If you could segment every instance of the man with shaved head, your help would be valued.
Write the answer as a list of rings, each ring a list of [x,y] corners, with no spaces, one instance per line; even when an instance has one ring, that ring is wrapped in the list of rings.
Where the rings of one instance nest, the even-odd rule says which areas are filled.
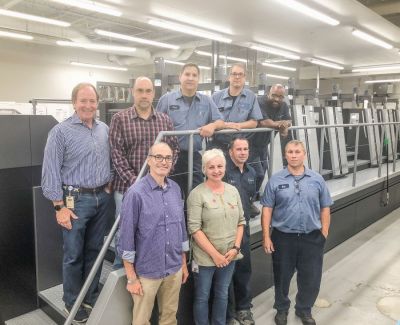
[[[186,282],[188,275],[185,252],[189,250],[189,243],[186,228],[183,204],[180,187],[172,180],[167,178],[173,164],[173,153],[168,144],[162,142],[152,146],[147,157],[147,163],[149,167],[149,173],[131,186],[124,196],[121,212],[120,236],[117,249],[121,252],[127,278],[126,288],[132,296],[134,304],[132,325],[149,324],[156,296],[159,310],[158,324],[172,325],[177,324],[176,314],[178,306],[181,284]]]
[[[110,137],[111,153],[112,159],[116,172],[114,180],[114,196],[116,207],[116,217],[119,214],[123,195],[126,191],[135,181],[147,157],[149,149],[154,142],[159,132],[173,130],[173,124],[169,116],[163,113],[155,111],[152,105],[154,97],[154,89],[152,81],[146,77],[138,77],[135,82],[132,92],[134,100],[134,105],[130,108],[117,113],[112,118],[110,126]],[[178,145],[176,137],[166,137],[166,141],[173,149],[173,154],[176,158],[178,151]],[[115,269],[122,267],[122,262],[117,256],[114,265]]]

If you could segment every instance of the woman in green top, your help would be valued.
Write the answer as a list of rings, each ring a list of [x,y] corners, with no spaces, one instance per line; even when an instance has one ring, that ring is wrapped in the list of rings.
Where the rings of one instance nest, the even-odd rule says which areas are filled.
[[[194,311],[195,325],[208,325],[208,302],[212,286],[214,291],[211,318],[211,325],[226,325],[226,313],[228,298],[228,291],[235,265],[235,260],[241,258],[240,247],[245,222],[240,195],[235,187],[222,181],[225,173],[226,162],[223,152],[217,148],[205,152],[202,158],[202,168],[207,180],[191,191],[187,201],[188,211],[188,228],[194,239],[192,268],[195,286]]]

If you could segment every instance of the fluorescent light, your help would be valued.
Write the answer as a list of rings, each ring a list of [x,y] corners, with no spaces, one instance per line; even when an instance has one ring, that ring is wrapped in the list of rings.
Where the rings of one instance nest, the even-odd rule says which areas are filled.
[[[51,1],[71,6],[76,7],[87,10],[105,14],[119,17],[120,16],[122,15],[122,12],[110,7],[100,3],[92,1],[80,0],[53,0]]]
[[[263,52],[277,55],[288,58],[288,59],[299,60],[300,58],[300,56],[296,55],[286,51],[281,50],[274,48],[258,45],[255,45],[251,46],[251,50],[252,49]]]
[[[240,62],[247,63],[247,59],[240,58],[236,57],[221,55],[218,56],[221,58],[226,58],[228,60]],[[198,50],[195,50],[194,52],[199,55],[203,56],[212,57],[212,53]]]
[[[330,25],[335,26],[339,25],[340,23],[339,21],[324,14],[301,3],[297,1],[293,0],[285,0],[283,1],[279,0],[279,3],[284,5],[291,9],[295,10],[314,19],[318,20]]]
[[[170,60],[164,59],[164,62],[169,64],[182,66],[186,64],[186,63]],[[205,66],[198,65],[200,66],[197,66],[201,69],[205,70],[209,70],[212,68]]]
[[[266,76],[273,78],[288,80],[290,77],[278,75],[272,74],[266,74]]]
[[[377,38],[373,36],[359,30],[356,29],[352,31],[352,34],[357,37],[371,43],[382,47],[386,49],[392,49],[393,47],[392,45]]]
[[[381,83],[389,83],[400,82],[400,79],[389,79],[385,80],[371,80],[365,81],[366,84]]]
[[[106,31],[98,29],[95,29],[95,33],[99,35],[105,36],[118,39],[125,40],[138,43],[151,45],[154,46],[165,48],[174,49],[179,49],[179,46],[160,42],[150,40],[141,38],[134,37],[122,34],[111,32]]]
[[[373,66],[365,67],[354,67],[352,70],[352,72],[363,72],[378,71],[391,70],[400,69],[400,64],[394,64],[392,65]]]
[[[76,66],[80,66],[85,67],[102,69],[111,70],[123,71],[127,71],[128,69],[123,67],[111,66],[98,65],[85,63],[76,62],[72,62],[69,64]]]
[[[76,47],[95,50],[115,51],[120,52],[133,52],[137,49],[132,47],[118,46],[104,44],[92,43],[82,43],[78,42],[62,41],[57,41],[56,43],[61,46]]]
[[[39,22],[47,24],[59,26],[64,27],[68,27],[72,25],[70,23],[58,20],[51,19],[39,16],[32,15],[3,9],[0,9],[0,15],[16,18],[32,21]]]
[[[32,40],[33,38],[32,36],[24,34],[10,32],[4,31],[0,31],[0,37],[14,38],[17,39],[28,40]]]
[[[191,27],[186,25],[183,25],[171,22],[170,22],[151,19],[147,21],[151,25],[171,30],[183,33],[200,37],[204,38],[218,41],[226,43],[230,43],[233,41],[232,40],[226,37],[219,34],[214,33]]]
[[[344,68],[344,67],[334,63],[328,62],[322,60],[316,59],[310,59],[310,62],[314,64],[323,66],[339,70],[343,70]]]
[[[294,71],[298,70],[296,68],[284,66],[270,63],[264,62],[262,63],[260,63],[264,66],[266,66],[278,69],[290,71]]]

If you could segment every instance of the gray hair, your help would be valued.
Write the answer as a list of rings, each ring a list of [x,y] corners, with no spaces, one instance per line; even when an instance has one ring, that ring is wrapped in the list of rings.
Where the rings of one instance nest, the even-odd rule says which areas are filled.
[[[205,151],[202,157],[202,170],[205,175],[206,166],[210,160],[215,159],[213,158],[219,157],[223,159],[225,165],[226,163],[226,159],[224,154],[222,150],[218,149],[213,149]]]

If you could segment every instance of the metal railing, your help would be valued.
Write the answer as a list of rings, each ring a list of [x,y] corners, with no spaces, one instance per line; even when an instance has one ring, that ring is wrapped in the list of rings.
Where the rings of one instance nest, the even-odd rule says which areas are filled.
[[[380,147],[380,152],[377,153],[379,157],[378,162],[378,177],[382,177],[382,164],[384,145],[384,140],[387,139],[386,130],[385,126],[395,125],[395,137],[389,141],[391,143],[393,155],[393,164],[392,171],[396,172],[397,150],[400,122],[387,122],[383,123],[370,123],[348,124],[298,126],[289,127],[289,130],[293,133],[298,130],[321,129],[319,154],[322,158],[324,150],[324,144],[325,130],[331,128],[356,128],[355,145],[355,150],[353,166],[352,187],[356,187],[356,179],[358,158],[360,131],[360,127],[375,126],[381,126]],[[74,318],[103,260],[117,230],[120,219],[120,215],[118,215],[88,276],[64,324],[65,325],[70,325]],[[158,134],[155,143],[160,142],[164,137],[171,136],[180,136],[189,135],[188,183],[188,190],[191,190],[193,183],[193,151],[194,135],[200,134],[200,130],[192,130],[188,131],[163,131]],[[273,156],[274,142],[273,140],[278,132],[276,130],[268,128],[257,128],[255,129],[244,129],[238,130],[228,129],[215,132],[215,134],[260,133],[264,133],[271,132],[270,150],[271,154],[268,160],[268,176],[271,176],[273,168]],[[142,167],[137,177],[136,181],[140,180],[143,176],[146,170],[146,162]],[[319,173],[323,167],[321,162]],[[386,162],[389,164],[389,157]],[[390,139],[390,131],[388,137]]]

